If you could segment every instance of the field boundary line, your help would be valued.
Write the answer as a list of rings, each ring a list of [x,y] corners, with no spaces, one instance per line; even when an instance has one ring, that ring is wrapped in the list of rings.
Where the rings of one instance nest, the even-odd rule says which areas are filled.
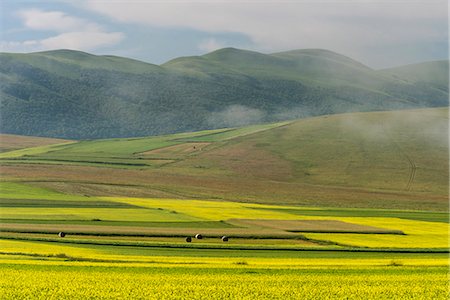
[[[419,248],[379,248],[353,247],[330,248],[314,247],[303,248],[285,247],[262,247],[240,246],[233,247],[227,246],[218,246],[194,244],[185,245],[183,244],[146,244],[140,243],[140,244],[124,242],[119,243],[115,242],[106,242],[75,240],[62,240],[35,238],[5,237],[0,237],[0,239],[9,240],[32,241],[36,241],[52,243],[58,243],[80,245],[116,246],[121,247],[133,247],[152,248],[169,249],[171,248],[186,249],[217,250],[226,250],[230,251],[237,250],[262,251],[271,251],[275,250],[282,251],[296,251],[300,252],[309,251],[332,252],[374,252],[387,253],[385,252],[394,253],[450,253],[450,249],[436,248],[425,249]]]

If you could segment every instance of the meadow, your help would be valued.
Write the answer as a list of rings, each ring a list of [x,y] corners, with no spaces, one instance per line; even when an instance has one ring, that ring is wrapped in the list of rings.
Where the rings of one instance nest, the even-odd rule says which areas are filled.
[[[448,147],[431,134],[447,120],[445,108],[432,110],[329,116],[282,123],[144,138],[72,141],[7,136],[0,157],[1,174],[0,189],[0,291],[4,299],[70,299],[79,298],[102,299],[255,299],[448,299],[449,238],[448,197]],[[373,128],[372,137],[366,137],[347,123]],[[423,130],[407,122],[420,115],[425,116]],[[394,121],[397,114],[404,114],[406,121]]]

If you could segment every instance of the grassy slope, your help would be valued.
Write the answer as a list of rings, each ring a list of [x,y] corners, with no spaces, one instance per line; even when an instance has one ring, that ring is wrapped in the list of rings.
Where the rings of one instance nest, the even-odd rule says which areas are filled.
[[[263,125],[225,131],[209,131],[148,138],[87,141],[45,149],[33,148],[0,154],[3,162],[4,178],[25,181],[37,181],[40,185],[58,189],[63,192],[107,196],[147,196],[151,197],[225,199],[243,201],[314,206],[391,208],[402,209],[422,209],[436,211],[448,210],[448,140],[448,109],[428,109],[424,110],[326,116],[273,125]],[[164,148],[175,144],[181,145],[177,151],[164,152]],[[202,148],[193,149],[192,142],[202,142]],[[160,148],[153,153],[147,151]]]
[[[67,140],[48,138],[41,137],[25,136],[5,134],[0,134],[0,152],[11,151],[20,149],[34,147],[43,146],[68,142]]]
[[[415,82],[432,84],[435,88],[444,91],[448,92],[448,82],[449,76],[448,72],[449,68],[449,61],[433,61],[431,62],[427,62],[387,69],[381,70],[380,73],[384,73],[389,75],[397,79],[401,78],[410,82]]]

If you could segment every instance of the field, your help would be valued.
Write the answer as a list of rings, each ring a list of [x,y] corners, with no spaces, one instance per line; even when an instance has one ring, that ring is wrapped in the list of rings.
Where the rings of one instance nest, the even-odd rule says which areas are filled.
[[[338,299],[350,297],[356,299],[444,299],[448,296],[446,268],[439,267],[426,269],[415,267],[370,267],[344,268],[336,270],[330,270],[326,268],[300,268],[294,269],[266,268],[262,269],[246,266],[234,266],[229,268],[196,266],[192,267],[163,265],[155,267],[128,266],[120,267],[107,265],[101,266],[63,265],[25,265],[11,264],[0,271],[2,286],[6,286],[3,295],[7,298],[52,298],[65,299],[82,298],[96,299],[115,298],[142,299],[256,299],[326,299],[333,298]],[[54,285],[54,289],[47,288]]]
[[[83,141],[46,140],[39,143],[36,138],[22,137],[4,139],[0,161],[2,171],[0,185],[0,290],[4,299],[42,298],[67,299],[81,298],[104,299],[118,298],[137,299],[256,299],[448,299],[449,238],[448,197],[448,146],[438,134],[448,120],[446,108],[420,111],[356,114],[322,117],[282,123],[144,138]],[[349,123],[373,129],[372,136],[363,135]],[[422,127],[412,126],[421,117]],[[399,122],[394,116],[403,116]]]
[[[440,108],[395,112],[359,113],[311,118],[283,123],[258,125],[247,127],[177,134],[167,136],[83,141],[41,146],[0,153],[3,181],[21,182],[51,189],[67,194],[156,198],[213,199],[277,205],[281,204],[312,207],[370,208],[383,209],[435,211],[448,211],[448,134],[448,109]]]

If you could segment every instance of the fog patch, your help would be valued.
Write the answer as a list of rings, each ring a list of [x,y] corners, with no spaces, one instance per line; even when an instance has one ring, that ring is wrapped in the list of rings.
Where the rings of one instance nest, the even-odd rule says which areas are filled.
[[[271,118],[276,121],[280,121],[289,120],[300,119],[313,116],[312,112],[307,108],[302,106],[297,106],[295,107],[287,108],[278,110],[274,112]]]
[[[347,115],[341,118],[339,124],[343,130],[347,130],[352,131],[361,135],[368,139],[379,141],[393,140],[393,138],[403,140],[413,139],[418,142],[423,142],[440,147],[448,147],[449,137],[449,122],[448,115],[444,112],[433,110],[424,110],[420,111],[406,111],[384,112],[382,117],[374,119],[373,115],[361,114],[357,113]]]
[[[221,111],[211,113],[207,118],[207,124],[216,128],[231,127],[237,127],[264,122],[265,120],[266,113],[262,110],[241,105],[232,105]]]

